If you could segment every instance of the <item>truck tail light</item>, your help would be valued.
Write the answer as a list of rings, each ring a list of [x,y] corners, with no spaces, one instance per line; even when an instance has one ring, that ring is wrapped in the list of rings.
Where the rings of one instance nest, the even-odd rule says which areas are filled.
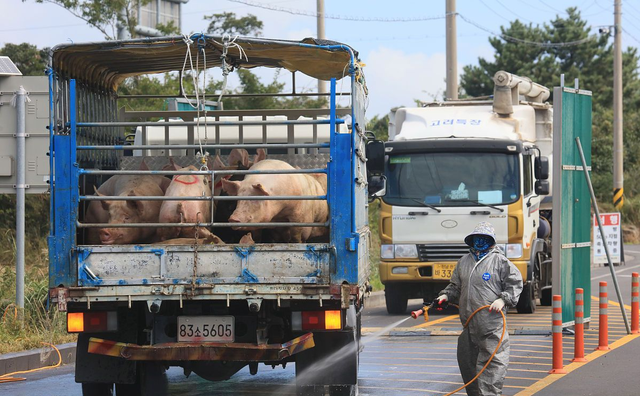
[[[339,310],[328,310],[326,311],[312,311],[292,312],[292,324],[294,330],[342,330],[342,312]]]
[[[100,332],[117,331],[117,313],[114,311],[101,311],[97,312],[73,312],[67,313],[67,330],[69,333],[92,332]]]

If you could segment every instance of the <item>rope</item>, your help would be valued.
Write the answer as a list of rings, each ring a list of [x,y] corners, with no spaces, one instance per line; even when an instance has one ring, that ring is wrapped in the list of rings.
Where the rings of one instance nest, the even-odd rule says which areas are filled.
[[[453,395],[471,384],[478,379],[480,375],[484,372],[495,356],[501,345],[504,339],[506,328],[506,317],[503,311],[499,310],[500,314],[502,315],[503,325],[501,336],[499,341],[495,349],[492,354],[483,367],[473,379],[466,383],[462,386],[449,393],[448,393],[443,396],[449,396]],[[475,314],[484,309],[490,308],[490,305],[484,305],[475,310],[469,317],[466,321],[463,327],[466,328]],[[423,307],[423,311],[426,317],[428,311],[432,305]],[[448,304],[458,308],[460,307],[455,304]],[[421,311],[415,311],[416,313]]]
[[[59,367],[62,363],[61,353],[55,345],[46,342],[42,342],[42,344],[47,345],[53,348],[56,352],[58,356],[58,361],[55,365],[51,366],[47,366],[39,368],[28,370],[23,371],[19,371],[3,374],[5,375],[0,375],[0,384],[24,381],[27,379],[23,377],[14,377],[14,375],[19,374],[25,374],[43,370],[52,369]]]

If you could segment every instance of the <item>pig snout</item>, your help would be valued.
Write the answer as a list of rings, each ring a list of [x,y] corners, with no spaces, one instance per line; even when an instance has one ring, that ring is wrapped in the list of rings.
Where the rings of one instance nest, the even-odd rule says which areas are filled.
[[[107,229],[101,229],[99,232],[100,239],[101,243],[106,245],[115,243],[116,239],[117,239],[115,234],[109,230]]]
[[[237,213],[233,213],[229,218],[229,223],[251,223],[253,219],[253,216],[249,215],[241,215]],[[244,227],[232,227],[232,229],[237,230],[243,229],[247,227],[246,226]]]

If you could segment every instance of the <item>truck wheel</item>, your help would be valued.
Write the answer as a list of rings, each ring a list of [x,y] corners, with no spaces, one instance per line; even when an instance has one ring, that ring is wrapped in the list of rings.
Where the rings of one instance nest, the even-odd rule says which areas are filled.
[[[552,289],[553,288],[549,287],[541,290],[540,302],[541,306],[551,306],[552,304]]]
[[[385,299],[387,311],[390,314],[405,314],[407,309],[408,300],[408,296],[401,289],[395,285],[387,285],[385,288]]]
[[[531,314],[535,312],[536,305],[533,286],[530,282],[524,285],[524,286],[518,302],[516,307],[518,313],[523,314]]]
[[[132,384],[116,384],[116,396],[163,396],[167,395],[168,383],[164,366],[155,362],[139,362],[137,369],[137,376],[136,383]]]
[[[82,392],[83,396],[113,396],[113,390],[114,386],[113,384],[99,383],[82,383]]]

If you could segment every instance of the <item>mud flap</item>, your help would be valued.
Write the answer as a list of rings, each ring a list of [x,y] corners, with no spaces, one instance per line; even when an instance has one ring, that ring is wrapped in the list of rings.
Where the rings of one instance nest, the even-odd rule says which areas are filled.
[[[115,340],[126,342],[137,342],[138,325],[137,327],[136,315],[129,311],[129,314],[123,314],[123,312],[119,312],[120,332],[103,333],[79,334],[78,338],[76,354],[75,381],[79,383],[101,383],[134,384],[136,381],[136,362],[109,356],[92,354],[87,351],[90,337],[101,337],[106,339]]]

